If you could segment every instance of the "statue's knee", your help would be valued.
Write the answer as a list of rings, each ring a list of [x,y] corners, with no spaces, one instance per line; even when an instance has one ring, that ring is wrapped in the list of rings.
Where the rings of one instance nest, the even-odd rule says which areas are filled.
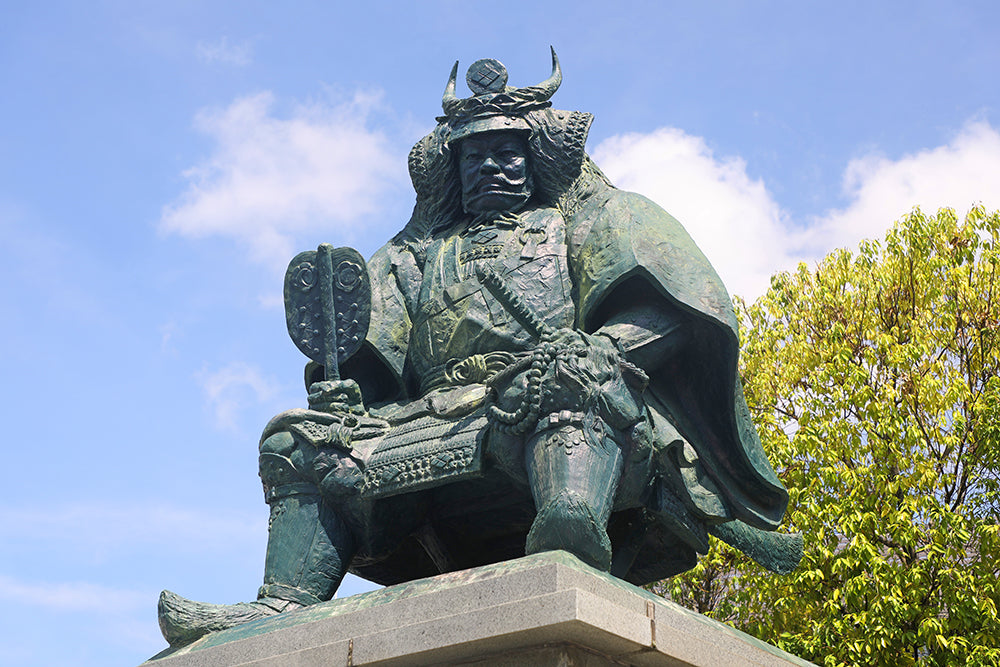
[[[279,432],[265,439],[260,446],[259,473],[265,489],[273,489],[287,485],[300,483],[307,480],[302,470],[293,461],[297,446],[291,434],[287,432]]]
[[[318,448],[298,440],[290,432],[282,431],[267,437],[260,445],[260,474],[265,488],[278,489],[292,485],[298,490],[305,483],[313,485],[314,491],[328,499],[354,497],[358,496],[364,481],[364,476],[356,461],[348,454],[332,448]]]
[[[268,453],[290,457],[296,446],[295,438],[287,431],[280,431],[265,439],[261,442],[259,450],[261,454]]]

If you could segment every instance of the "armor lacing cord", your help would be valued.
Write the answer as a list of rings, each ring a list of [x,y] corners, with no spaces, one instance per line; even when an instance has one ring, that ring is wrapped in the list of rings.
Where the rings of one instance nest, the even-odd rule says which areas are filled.
[[[586,413],[567,410],[562,410],[551,413],[539,421],[535,429],[536,433],[555,428],[568,425],[573,425],[580,426],[584,424],[587,417]]]

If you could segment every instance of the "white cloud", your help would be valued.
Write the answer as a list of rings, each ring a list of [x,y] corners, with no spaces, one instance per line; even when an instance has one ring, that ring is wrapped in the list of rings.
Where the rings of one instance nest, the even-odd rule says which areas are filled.
[[[747,174],[745,160],[737,157],[716,157],[702,138],[689,135],[678,129],[662,128],[650,134],[633,134],[611,137],[600,144],[594,151],[594,159],[618,187],[643,194],[661,205],[682,223],[712,263],[729,289],[741,294],[763,292],[776,265],[787,265],[788,257],[774,255],[788,229],[786,217],[761,180],[752,180]]]
[[[983,203],[989,210],[1000,209],[1000,133],[986,122],[970,122],[946,145],[920,151],[893,161],[875,153],[854,159],[848,164],[843,177],[844,194],[852,201],[844,209],[831,211],[814,221],[809,232],[808,246],[823,249],[855,245],[863,238],[880,238],[894,221],[917,205],[927,212],[934,212],[943,207],[953,207],[961,216],[976,203]]]
[[[670,127],[652,133],[617,136],[602,142],[594,151],[595,160],[618,187],[643,193],[677,216],[719,272],[730,291],[752,299],[764,292],[771,274],[791,268],[799,261],[815,262],[836,247],[853,247],[863,238],[881,238],[894,221],[917,205],[930,212],[949,205],[961,214],[980,201],[989,209],[1000,209],[1000,133],[985,122],[969,122],[948,144],[892,160],[880,155],[866,155],[853,160],[846,166],[842,185],[850,203],[842,209],[827,211],[795,226],[761,181],[750,179],[741,157],[716,157],[703,140]]]
[[[207,63],[219,63],[237,66],[246,66],[252,62],[252,45],[247,39],[236,43],[230,43],[228,36],[224,36],[213,42],[199,42],[196,49],[198,58]]]
[[[197,376],[213,412],[217,427],[228,430],[239,431],[239,410],[249,405],[258,405],[271,399],[277,394],[275,383],[264,379],[257,367],[238,360],[214,371],[203,371]]]
[[[845,168],[843,186],[848,206],[793,222],[761,180],[749,177],[745,161],[739,156],[716,156],[703,139],[674,128],[610,137],[594,149],[594,157],[616,185],[648,196],[676,216],[710,259],[731,291],[752,299],[764,291],[773,272],[790,269],[799,261],[814,262],[836,247],[853,246],[863,238],[880,238],[891,223],[917,204],[929,212],[946,205],[963,212],[976,202],[1000,209],[1000,134],[986,122],[969,122],[948,144],[892,159],[872,153],[852,160]],[[195,125],[215,141],[210,157],[184,172],[188,189],[162,212],[161,229],[190,237],[227,236],[247,245],[253,259],[281,271],[295,251],[295,236],[317,231],[352,242],[367,217],[384,207],[385,196],[403,182],[403,159],[392,154],[384,134],[371,128],[368,118],[377,104],[377,96],[360,94],[340,105],[318,104],[297,106],[286,118],[276,116],[274,96],[266,92],[234,101],[227,109],[200,112]],[[233,424],[237,404],[218,398],[215,409],[221,425]],[[258,379],[244,373],[247,387],[259,387]]]
[[[269,91],[236,100],[226,109],[203,111],[196,117],[196,127],[213,139],[216,148],[208,158],[183,173],[188,182],[187,190],[174,202],[164,208],[160,223],[163,230],[194,238],[216,235],[237,239],[248,246],[254,259],[282,271],[293,253],[293,235],[318,230],[353,238],[359,220],[380,208],[380,199],[388,188],[404,179],[405,170],[397,156],[390,154],[384,134],[368,127],[368,117],[378,104],[378,95],[359,93],[342,105],[316,104],[297,106],[286,119],[273,114],[274,98]]]

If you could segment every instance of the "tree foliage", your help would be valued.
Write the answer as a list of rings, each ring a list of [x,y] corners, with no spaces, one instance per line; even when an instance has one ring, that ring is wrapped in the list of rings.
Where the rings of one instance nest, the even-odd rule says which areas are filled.
[[[1000,567],[1000,312],[1000,214],[974,208],[962,222],[947,208],[930,217],[917,209],[897,223],[882,242],[863,242],[857,251],[835,250],[814,271],[801,264],[796,272],[775,275],[768,293],[751,306],[737,300],[743,339],[741,370],[748,400],[769,455],[790,492],[788,527],[805,535],[805,555],[799,568],[787,577],[770,574],[718,541],[694,571],[657,585],[661,593],[821,665],[1000,665],[999,571]]]

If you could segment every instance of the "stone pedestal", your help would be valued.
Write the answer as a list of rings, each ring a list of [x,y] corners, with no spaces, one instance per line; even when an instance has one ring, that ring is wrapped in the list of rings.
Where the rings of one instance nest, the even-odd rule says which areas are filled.
[[[554,665],[595,667],[608,665],[673,666],[811,665],[772,646],[589,567],[565,552],[552,552],[402,584],[272,617],[205,637],[184,649],[163,652],[144,664],[149,667],[244,666],[263,667],[468,665],[521,667]]]

